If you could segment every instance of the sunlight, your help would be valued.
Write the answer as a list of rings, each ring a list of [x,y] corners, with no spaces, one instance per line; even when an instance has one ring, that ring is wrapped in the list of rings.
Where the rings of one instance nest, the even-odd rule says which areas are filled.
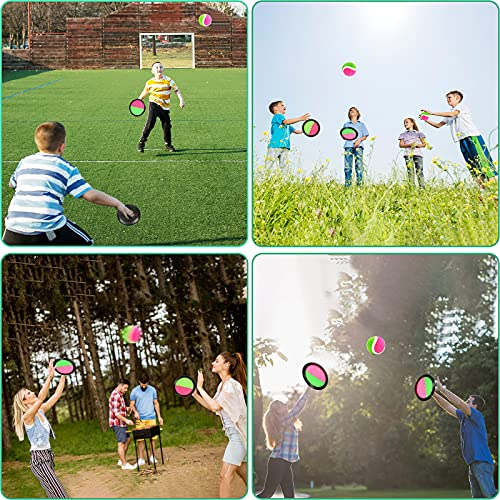
[[[395,32],[403,30],[410,14],[411,5],[400,3],[378,3],[367,2],[363,7],[361,18],[363,27],[367,27],[378,35],[382,34],[390,36],[394,36]]]

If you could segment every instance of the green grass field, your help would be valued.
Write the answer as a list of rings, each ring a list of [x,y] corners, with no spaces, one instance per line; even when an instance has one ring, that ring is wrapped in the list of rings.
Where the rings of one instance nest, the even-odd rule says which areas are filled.
[[[329,179],[322,168],[308,176],[291,169],[281,172],[257,166],[254,184],[254,237],[256,244],[264,246],[491,246],[498,240],[498,219],[497,186],[495,182],[482,193],[471,183],[458,182],[446,184],[438,180],[429,182],[425,189],[412,188],[405,182],[392,180],[385,183],[368,183],[364,186],[347,188],[337,181]]]
[[[470,490],[427,489],[423,489],[407,490],[403,489],[383,490],[361,490],[355,489],[351,490],[345,489],[340,490],[328,488],[322,489],[318,488],[311,490],[306,488],[302,489],[297,490],[302,493],[307,494],[312,498],[432,498],[470,498]]]
[[[88,70],[33,72],[3,72],[2,117],[3,219],[6,215],[13,192],[8,186],[8,180],[21,158],[37,151],[32,136],[37,125],[45,121],[61,121],[67,128],[66,159],[78,167],[83,176],[91,185],[141,209],[141,220],[137,225],[128,227],[119,223],[114,209],[67,197],[64,204],[66,215],[90,233],[96,245],[241,245],[246,239],[247,91],[245,69],[179,69],[166,72],[179,86],[186,102],[184,110],[179,108],[177,96],[172,96],[171,112],[173,144],[178,150],[175,154],[164,151],[162,130],[159,121],[149,137],[144,155],[135,151],[147,116],[133,117],[128,110],[128,103],[140,94],[151,74],[149,70]]]

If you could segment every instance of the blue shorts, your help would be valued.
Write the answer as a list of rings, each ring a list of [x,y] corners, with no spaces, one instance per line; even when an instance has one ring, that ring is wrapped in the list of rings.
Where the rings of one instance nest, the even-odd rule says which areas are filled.
[[[111,427],[115,433],[116,437],[118,443],[125,443],[129,438],[128,434],[127,433],[127,427],[121,426],[113,426]]]
[[[486,145],[485,144],[482,136],[473,136],[464,138],[459,141],[461,151],[465,160],[467,168],[468,168],[474,177],[479,177],[484,180],[489,179],[498,175],[494,165],[493,160]]]
[[[229,439],[229,442],[226,448],[223,458],[223,462],[234,465],[239,466],[244,462],[246,462],[246,448],[242,441],[239,431],[233,427],[226,427],[225,430],[226,435]]]

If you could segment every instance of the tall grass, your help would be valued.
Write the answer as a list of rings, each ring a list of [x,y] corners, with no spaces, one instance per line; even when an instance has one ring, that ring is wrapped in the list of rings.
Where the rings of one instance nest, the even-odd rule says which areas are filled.
[[[485,190],[480,190],[473,181],[465,182],[454,176],[455,165],[438,159],[432,162],[446,174],[446,180],[433,179],[422,190],[398,179],[395,170],[390,179],[384,183],[371,181],[368,176],[364,185],[347,188],[328,174],[328,162],[318,166],[309,175],[291,165],[283,170],[262,165],[256,167],[254,179],[254,217],[253,226],[255,243],[264,246],[486,246],[495,244],[498,238],[497,183],[492,181]]]

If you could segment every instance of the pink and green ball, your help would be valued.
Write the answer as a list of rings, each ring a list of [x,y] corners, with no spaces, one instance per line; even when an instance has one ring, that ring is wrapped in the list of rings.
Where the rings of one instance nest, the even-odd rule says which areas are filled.
[[[350,62],[346,62],[342,67],[342,70],[345,76],[351,77],[355,75],[357,70],[356,66],[354,63]]]
[[[383,353],[385,349],[385,342],[383,338],[378,336],[374,336],[369,338],[366,344],[367,349],[369,353],[376,355],[379,355]]]
[[[199,18],[199,24],[204,27],[206,27],[210,26],[212,22],[212,18],[210,15],[206,14],[202,14]]]
[[[136,326],[126,326],[122,331],[122,337],[125,343],[137,343],[142,337],[142,331],[140,327]]]

